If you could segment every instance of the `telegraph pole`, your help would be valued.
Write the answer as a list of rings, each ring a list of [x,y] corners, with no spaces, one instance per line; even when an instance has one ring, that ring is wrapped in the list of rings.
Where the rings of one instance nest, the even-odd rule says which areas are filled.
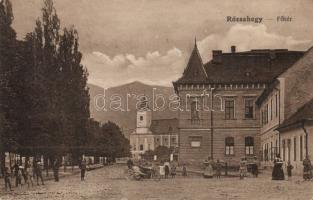
[[[213,133],[214,129],[213,128],[213,116],[214,118],[213,111],[214,111],[213,107],[214,103],[213,105],[213,98],[214,100],[213,96],[213,92],[215,88],[211,88],[211,104],[210,117],[211,133],[211,159],[214,160],[213,155],[213,148],[214,150],[213,145],[213,140],[214,142],[213,138],[214,134]]]

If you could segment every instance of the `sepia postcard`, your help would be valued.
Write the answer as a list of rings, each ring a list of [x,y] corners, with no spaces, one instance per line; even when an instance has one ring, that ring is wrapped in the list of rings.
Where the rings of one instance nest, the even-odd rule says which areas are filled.
[[[28,200],[43,199],[64,200],[239,200],[313,200],[313,195],[313,59],[313,0],[305,0],[127,0],[0,0],[0,200]]]

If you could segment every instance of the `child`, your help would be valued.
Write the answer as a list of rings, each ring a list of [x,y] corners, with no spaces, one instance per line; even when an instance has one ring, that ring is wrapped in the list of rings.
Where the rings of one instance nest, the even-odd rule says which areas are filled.
[[[5,190],[7,190],[9,186],[10,191],[13,191],[11,187],[11,183],[10,178],[11,175],[8,167],[5,167],[4,176],[5,186]]]

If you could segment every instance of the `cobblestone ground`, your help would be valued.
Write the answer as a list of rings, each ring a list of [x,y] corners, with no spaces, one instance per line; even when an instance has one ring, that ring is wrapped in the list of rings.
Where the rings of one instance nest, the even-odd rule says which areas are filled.
[[[111,166],[92,171],[87,173],[86,181],[81,182],[79,175],[75,175],[63,178],[58,183],[51,181],[46,182],[46,186],[37,186],[29,189],[25,186],[9,193],[5,193],[1,190],[0,200],[15,199],[38,199],[42,200],[47,199],[64,199],[68,200],[91,199],[126,200],[139,200],[141,199],[154,200],[172,199],[177,200],[209,200],[217,199],[226,200],[244,199],[288,200],[295,200],[299,199],[304,200],[311,200],[313,196],[313,182],[304,182],[296,177],[290,181],[273,181],[266,175],[256,178],[246,178],[242,180],[235,178],[207,179],[195,176],[186,178],[178,177],[174,179],[169,179],[157,181],[151,180],[136,181],[127,179],[125,173],[125,166]]]

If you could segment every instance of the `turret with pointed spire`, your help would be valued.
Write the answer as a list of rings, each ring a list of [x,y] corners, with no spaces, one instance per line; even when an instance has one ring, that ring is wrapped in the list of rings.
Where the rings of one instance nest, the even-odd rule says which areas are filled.
[[[189,59],[187,66],[184,71],[182,78],[181,77],[180,81],[186,80],[187,81],[196,81],[194,82],[204,81],[207,79],[207,75],[205,70],[203,64],[199,51],[197,45],[197,41],[195,36],[195,41],[193,50]]]

